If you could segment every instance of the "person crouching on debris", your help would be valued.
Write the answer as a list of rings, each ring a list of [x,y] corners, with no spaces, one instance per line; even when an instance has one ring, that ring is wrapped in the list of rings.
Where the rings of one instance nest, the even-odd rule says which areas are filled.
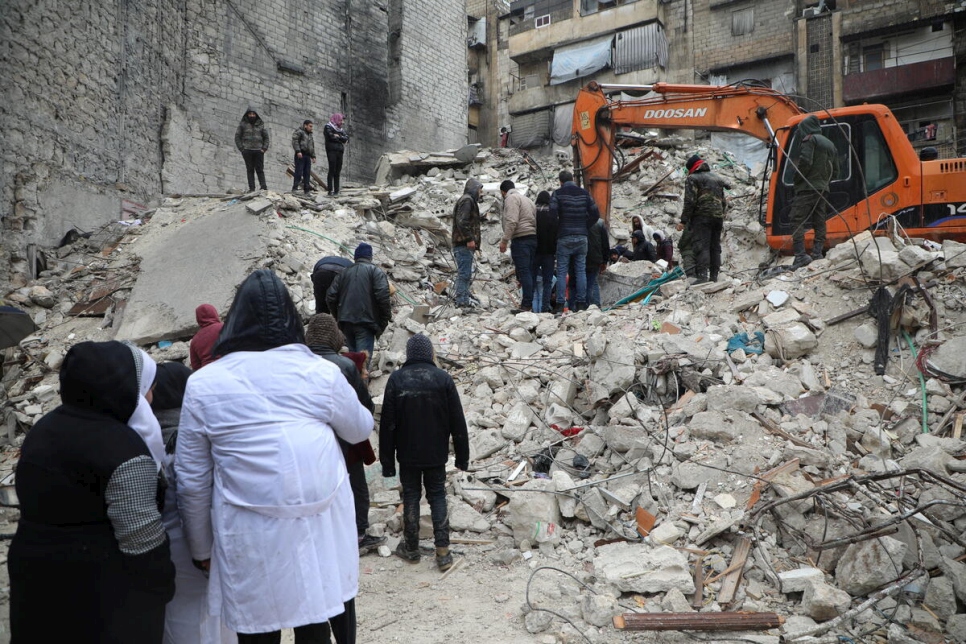
[[[24,440],[16,475],[16,491],[20,504],[20,517],[7,559],[10,582],[10,624],[13,643],[80,642],[131,642],[161,644],[164,625],[165,605],[175,593],[175,571],[159,508],[159,460],[163,454],[161,430],[149,407],[156,366],[144,352],[119,342],[79,342],[68,351],[60,370],[61,404],[35,424]]]
[[[710,171],[707,162],[695,154],[690,157],[686,163],[688,174],[685,184],[685,195],[681,218],[678,230],[684,230],[686,226],[691,230],[695,261],[695,277],[691,283],[698,284],[717,281],[721,264],[721,236],[727,203],[724,190],[732,188],[726,181]]]
[[[353,445],[364,441],[372,431],[373,420],[337,367],[315,355],[307,348],[300,316],[284,284],[271,270],[261,269],[249,276],[239,287],[215,351],[221,358],[190,377],[184,399],[175,456],[178,503],[194,565],[210,572],[209,611],[238,633],[239,644],[279,641],[280,629],[294,628],[296,644],[328,642],[330,620],[338,643],[355,644],[355,606],[359,569],[354,505],[338,437]]]
[[[162,519],[170,541],[171,555],[176,571],[175,595],[165,609],[164,644],[235,644],[237,636],[227,628],[222,626],[219,618],[210,616],[208,612],[208,580],[204,572],[194,567],[185,537],[177,503],[174,458],[183,399],[191,369],[178,362],[166,362],[158,365],[151,408],[160,425],[165,448],[163,469],[168,485],[165,493]]]
[[[483,185],[480,181],[471,178],[466,181],[463,194],[454,205],[452,239],[453,252],[457,268],[457,276],[455,286],[455,304],[462,309],[472,308],[470,297],[470,286],[472,279],[474,253],[479,249],[481,241],[481,219],[478,205]]]
[[[217,341],[223,325],[219,317],[217,309],[212,304],[201,304],[196,309],[196,320],[199,326],[199,330],[192,338],[189,345],[189,354],[191,369],[196,371],[216,359],[211,350]]]
[[[337,324],[336,320],[330,315],[323,313],[311,317],[306,328],[306,343],[312,352],[336,365],[356,393],[358,401],[372,413],[374,406],[358,365],[351,359],[338,353],[344,344],[344,337]],[[368,517],[370,506],[370,499],[365,470],[365,466],[374,463],[376,459],[369,440],[367,439],[357,445],[351,445],[340,440],[355,504],[356,523],[360,556],[369,552],[386,542],[385,537],[375,537],[368,534]],[[366,361],[363,353],[360,361],[363,365]]]
[[[419,543],[419,507],[423,486],[431,509],[437,565],[443,572],[452,566],[453,559],[450,551],[448,512],[445,492],[446,468],[451,436],[456,457],[456,467],[464,472],[468,469],[469,451],[467,428],[459,395],[452,377],[434,364],[434,352],[431,340],[423,334],[416,334],[407,341],[407,362],[390,376],[385,390],[379,432],[379,451],[384,477],[396,476],[396,460],[399,464],[399,478],[402,485],[404,536],[395,553],[404,560],[415,563],[420,560]]]
[[[673,261],[673,241],[661,231],[653,231],[652,236],[656,250],[658,260],[664,260],[668,265],[669,270]]]

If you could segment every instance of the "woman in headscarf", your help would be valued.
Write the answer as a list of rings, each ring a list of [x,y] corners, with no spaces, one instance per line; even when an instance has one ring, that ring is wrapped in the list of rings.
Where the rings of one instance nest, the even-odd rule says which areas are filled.
[[[334,113],[324,128],[323,133],[328,164],[327,183],[329,196],[338,195],[340,191],[340,177],[342,168],[345,146],[350,138],[343,129],[344,117],[341,113]]]
[[[161,644],[165,605],[174,594],[174,569],[159,507],[159,462],[150,448],[160,445],[160,429],[149,408],[156,364],[141,350],[119,342],[82,342],[70,348],[59,371],[62,404],[39,421],[26,436],[16,474],[16,489],[22,512],[9,554],[11,632],[13,644],[64,641]]]
[[[329,642],[329,619],[339,644],[355,643],[355,597],[358,587],[358,549],[352,493],[337,437],[353,445],[367,439],[373,427],[372,415],[361,405],[337,366],[314,355],[306,346],[301,320],[285,286],[271,271],[262,269],[249,276],[239,288],[214,353],[222,357],[191,376],[184,398],[175,458],[179,506],[191,554],[197,566],[210,571],[209,610],[237,633],[239,643],[280,642],[280,629],[294,628],[297,644]]]
[[[672,265],[673,261],[673,243],[671,239],[665,235],[663,231],[655,230],[652,234],[652,236],[656,250],[658,260],[663,260],[667,262],[669,269]]]
[[[658,258],[656,250],[650,239],[650,228],[644,225],[643,219],[636,215],[632,217],[632,227],[633,261],[645,261],[656,262]]]
[[[164,445],[163,471],[168,482],[162,519],[170,541],[171,556],[176,568],[176,594],[166,608],[164,627],[164,644],[232,644],[237,641],[235,634],[221,624],[220,618],[208,615],[208,580],[204,573],[192,564],[176,500],[176,479],[174,475],[174,451],[176,446],[182,403],[188,379],[193,370],[178,362],[166,362],[158,365],[151,407],[160,424]]]

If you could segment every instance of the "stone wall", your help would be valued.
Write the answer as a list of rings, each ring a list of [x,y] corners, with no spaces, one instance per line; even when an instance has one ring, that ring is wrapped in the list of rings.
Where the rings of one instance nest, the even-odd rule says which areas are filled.
[[[465,143],[467,98],[464,2],[449,0],[405,0],[386,0],[119,0],[109,3],[68,3],[58,0],[6,0],[0,16],[0,80],[5,98],[0,104],[0,214],[3,218],[3,254],[0,258],[0,279],[26,271],[26,244],[54,245],[72,226],[86,231],[118,217],[122,198],[144,203],[161,192],[217,192],[247,188],[242,159],[233,146],[234,131],[248,105],[256,106],[273,138],[266,160],[266,179],[273,190],[290,189],[284,166],[292,160],[291,133],[306,118],[315,119],[319,175],[327,169],[321,131],[331,112],[345,112],[351,140],[345,156],[344,180],[369,180],[381,152],[403,147],[432,150],[455,147]],[[400,31],[394,61],[390,31],[394,19]]]
[[[795,55],[794,2],[787,0],[764,0],[760,2],[749,0],[697,0],[694,5],[693,27],[694,57],[695,68],[703,74],[718,72],[739,64]],[[754,27],[744,34],[734,35],[733,30],[733,21],[741,21],[742,17],[751,18]]]

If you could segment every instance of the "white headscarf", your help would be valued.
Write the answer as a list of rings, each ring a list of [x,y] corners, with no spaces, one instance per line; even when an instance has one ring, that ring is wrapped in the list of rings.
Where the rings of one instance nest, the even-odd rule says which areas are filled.
[[[157,366],[153,359],[144,351],[133,345],[129,345],[135,360],[138,382],[139,397],[136,409],[126,424],[139,434],[145,443],[152,457],[160,470],[164,456],[164,446],[160,424],[154,414],[145,396],[150,390],[156,377]]]

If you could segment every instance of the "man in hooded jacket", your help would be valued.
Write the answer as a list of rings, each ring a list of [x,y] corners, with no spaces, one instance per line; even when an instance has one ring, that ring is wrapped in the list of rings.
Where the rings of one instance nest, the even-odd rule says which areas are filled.
[[[420,500],[424,486],[431,511],[437,566],[444,571],[454,563],[449,550],[449,528],[445,486],[449,444],[452,437],[457,469],[467,471],[469,461],[469,445],[466,423],[459,395],[452,377],[434,364],[434,352],[431,340],[423,334],[416,334],[407,341],[407,362],[391,375],[385,389],[379,431],[379,451],[384,477],[395,477],[397,459],[403,499],[404,536],[395,553],[406,561],[415,562],[421,558],[418,546]]]
[[[255,175],[257,174],[260,190],[267,190],[264,172],[264,155],[270,147],[270,135],[262,120],[253,107],[249,107],[237,127],[234,140],[236,147],[241,153],[245,162],[248,182],[249,191],[255,191]]]
[[[791,206],[790,217],[793,228],[792,234],[795,269],[808,265],[812,260],[821,259],[826,237],[826,215],[827,193],[830,182],[839,169],[835,145],[826,137],[821,134],[821,124],[816,116],[810,114],[799,125],[801,142],[792,158],[796,171],[794,179],[795,195]],[[811,254],[805,252],[805,231],[810,227],[815,230]]]
[[[463,195],[458,199],[454,207],[452,236],[453,252],[457,267],[457,277],[455,287],[455,302],[457,306],[466,309],[472,306],[470,298],[470,286],[472,279],[474,253],[480,248],[481,238],[481,218],[478,204],[483,186],[480,181],[471,178],[466,181]]]
[[[345,336],[346,345],[352,352],[367,351],[371,361],[376,338],[382,335],[392,318],[389,282],[384,271],[372,263],[372,246],[364,242],[359,244],[354,253],[355,263],[336,276],[328,290],[326,300],[330,314],[339,322],[339,327]]]
[[[269,270],[261,269],[249,276],[238,289],[215,353],[223,357],[190,377],[184,398],[175,456],[179,506],[190,551],[196,565],[210,571],[209,610],[237,633],[239,644],[279,641],[281,629],[294,628],[296,644],[329,642],[330,620],[338,643],[354,644],[356,633],[355,606],[359,569],[354,505],[338,437],[352,445],[367,439],[373,428],[372,415],[361,405],[337,366],[314,355],[306,345],[300,316],[283,282]]]

